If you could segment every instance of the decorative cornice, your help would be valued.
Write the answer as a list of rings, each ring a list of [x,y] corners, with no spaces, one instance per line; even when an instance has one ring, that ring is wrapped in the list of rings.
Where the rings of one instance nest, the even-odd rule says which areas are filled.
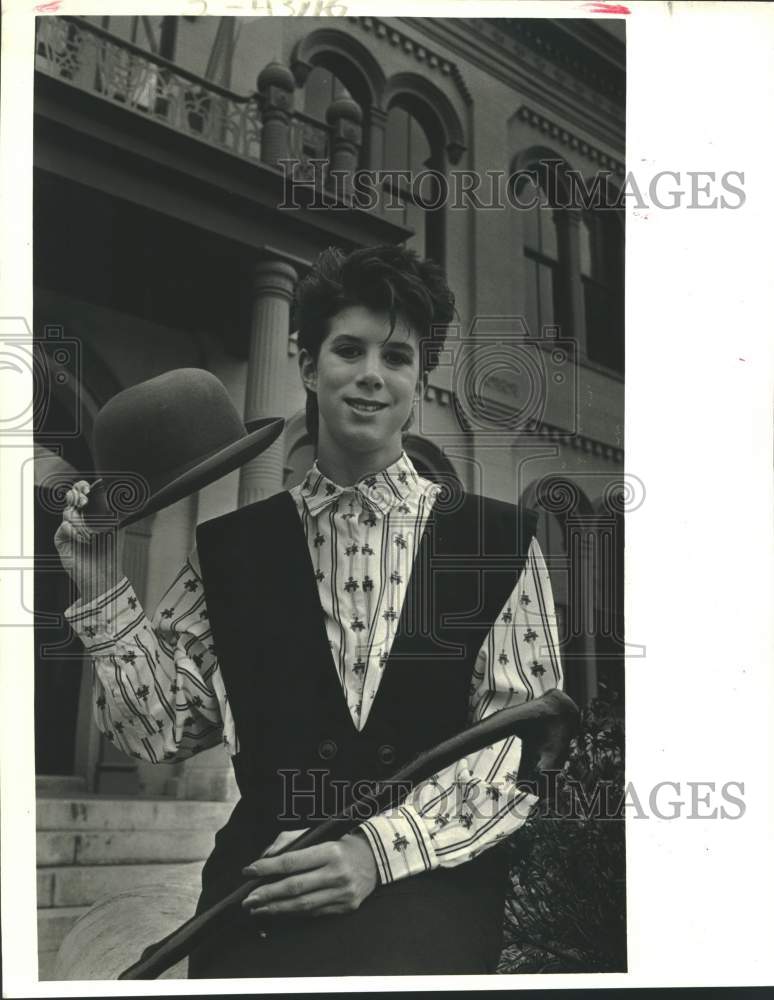
[[[563,428],[542,421],[530,420],[522,432],[537,437],[600,457],[619,465],[624,463],[624,450],[577,432],[569,433]],[[425,390],[424,399],[442,406],[452,406],[455,399],[453,392],[441,387],[429,385]],[[463,424],[463,430],[475,436],[475,432],[465,418],[464,408],[456,405],[455,410],[458,418]]]
[[[529,433],[544,437],[553,442],[569,446],[574,449],[599,456],[618,464],[624,464],[624,450],[582,434],[574,433],[570,434],[565,430],[550,424],[532,421],[528,425],[527,429]]]
[[[529,18],[477,18],[477,26],[494,41],[513,53],[523,57],[529,52],[533,57],[550,62],[562,72],[574,78],[597,93],[605,95],[623,109],[625,102],[626,70],[617,57],[618,44],[610,37],[604,47],[616,52],[604,56],[598,42],[593,47],[587,31],[586,37],[579,36],[578,29],[561,19]]]
[[[472,105],[472,96],[456,63],[440,55],[379,18],[367,16],[350,16],[349,21],[358,25],[366,32],[373,33],[375,37],[385,40],[391,45],[413,56],[419,63],[452,79],[466,106]]]
[[[553,139],[578,152],[621,176],[625,176],[625,165],[620,161],[575,135],[562,126],[551,121],[540,113],[530,108],[526,105],[522,105],[516,113],[516,117]]]
[[[482,19],[466,18],[415,18],[416,28],[431,41],[455,54],[464,69],[469,63],[503,83],[523,99],[543,108],[549,113],[570,123],[577,129],[591,134],[600,142],[614,149],[623,150],[625,131],[625,108],[621,104],[594,91],[579,78],[528,47],[510,39],[496,40],[503,34]]]

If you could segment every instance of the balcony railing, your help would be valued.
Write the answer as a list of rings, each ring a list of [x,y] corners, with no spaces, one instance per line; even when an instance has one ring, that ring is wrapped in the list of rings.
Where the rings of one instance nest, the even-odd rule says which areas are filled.
[[[261,159],[261,108],[258,94],[239,95],[114,35],[78,17],[44,17],[37,20],[35,69],[40,72],[107,101],[137,115],[256,163]],[[304,161],[311,157],[325,155],[329,130],[325,125],[296,112],[290,122],[290,155]]]

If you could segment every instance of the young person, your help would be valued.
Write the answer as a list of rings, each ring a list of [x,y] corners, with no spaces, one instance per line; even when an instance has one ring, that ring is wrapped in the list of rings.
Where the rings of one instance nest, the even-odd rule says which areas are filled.
[[[511,737],[453,765],[413,790],[401,807],[372,817],[340,841],[275,855],[304,829],[339,810],[341,797],[361,780],[384,779],[418,753],[498,710],[563,686],[551,586],[529,512],[469,493],[447,503],[437,486],[418,475],[401,444],[453,316],[454,300],[440,268],[402,247],[374,247],[353,252],[325,251],[299,287],[295,306],[300,374],[307,393],[307,423],[318,457],[299,486],[200,526],[195,549],[148,620],[127,578],[115,582],[95,564],[82,516],[88,502],[88,485],[75,484],[56,540],[64,563],[84,590],[67,616],[94,660],[95,717],[102,732],[126,753],[155,762],[180,760],[221,741],[233,760],[241,797],[203,870],[200,911],[226,895],[249,874],[275,879],[253,892],[231,924],[190,955],[190,977],[492,972],[499,958],[507,869],[503,841],[523,823],[536,798],[516,789],[521,741]]]

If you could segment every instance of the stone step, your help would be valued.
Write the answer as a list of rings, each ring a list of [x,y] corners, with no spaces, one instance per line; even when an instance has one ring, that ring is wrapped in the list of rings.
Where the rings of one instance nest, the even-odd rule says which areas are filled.
[[[214,845],[214,832],[210,830],[162,830],[151,830],[65,831],[37,831],[37,863],[38,867],[70,865],[107,865],[198,861],[207,858]]]
[[[120,799],[89,798],[85,797],[37,799],[36,827],[40,831],[87,830],[154,830],[182,830],[215,831],[225,824],[233,808],[233,803],[178,800],[150,800],[131,797]]]
[[[38,909],[91,906],[98,899],[141,886],[159,886],[168,880],[183,879],[188,882],[199,878],[204,861],[198,861],[193,863],[177,864],[137,864],[80,866],[76,865],[39,868],[37,872],[37,893]]]
[[[68,775],[36,775],[36,798],[61,797],[66,796],[72,798],[87,794],[87,783],[84,777]]]

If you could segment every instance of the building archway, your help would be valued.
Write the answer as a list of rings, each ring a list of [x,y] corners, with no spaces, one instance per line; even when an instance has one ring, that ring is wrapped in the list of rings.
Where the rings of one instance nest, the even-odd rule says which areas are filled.
[[[524,300],[522,304],[532,336],[540,336],[544,328],[559,326],[565,336],[581,338],[584,316],[574,293],[581,280],[577,260],[577,225],[580,221],[570,208],[570,187],[567,177],[569,165],[565,159],[547,147],[532,146],[511,159],[508,200],[515,209],[523,262]]]
[[[403,106],[415,116],[427,133],[431,144],[439,144],[443,150],[445,160],[456,165],[466,148],[465,134],[460,117],[446,95],[425,78],[413,73],[397,73],[387,81],[384,94],[384,104],[385,110],[394,105]]]
[[[589,577],[594,565],[589,560],[587,521],[594,511],[583,489],[568,476],[550,474],[536,479],[525,488],[519,503],[539,513],[536,535],[549,572],[556,611],[566,691],[580,704],[585,704],[598,694],[595,632],[593,611],[594,581]]]
[[[593,506],[596,525],[595,564],[592,568],[595,585],[595,626],[597,650],[599,655],[598,668],[599,695],[622,714],[625,698],[625,665],[626,659],[624,600],[625,596],[624,557],[625,545],[624,486],[620,487],[613,481]]]
[[[582,284],[587,357],[623,377],[625,364],[624,313],[625,275],[625,217],[622,210],[606,207],[617,203],[618,194],[608,182],[603,192],[602,207],[591,206],[582,211],[579,231],[580,243],[580,279]]]
[[[383,71],[371,52],[352,36],[332,28],[323,28],[312,32],[296,44],[291,55],[290,66],[298,88],[305,88],[315,72],[324,71],[345,88],[349,97],[360,107],[363,117],[363,146],[360,152],[360,165],[374,169],[381,168],[381,163],[374,163],[376,151],[373,133],[374,127],[380,127],[383,117],[382,107],[385,79]],[[332,98],[336,97],[334,85],[331,94]]]
[[[322,28],[311,32],[297,43],[293,49],[290,60],[290,67],[298,86],[303,86],[313,67],[320,66],[329,70],[343,82],[356,102],[365,107],[382,107],[385,79],[383,71],[370,50],[352,36],[332,28]]]
[[[77,479],[93,480],[96,475],[92,448],[94,420],[100,408],[123,387],[105,362],[78,333],[78,324],[69,322],[58,337],[37,336],[35,345],[43,352],[49,393],[35,426],[36,453],[34,522],[35,552],[35,765],[43,792],[75,784],[83,790],[133,794],[137,789],[137,765],[102,737],[93,721],[91,661],[62,614],[77,598],[77,591],[59,562],[54,542],[67,487]],[[142,600],[152,522],[150,518],[127,528],[124,564]],[[76,341],[79,348],[78,364],[64,366],[58,361],[67,345]],[[36,329],[46,329],[45,314],[36,319]]]

